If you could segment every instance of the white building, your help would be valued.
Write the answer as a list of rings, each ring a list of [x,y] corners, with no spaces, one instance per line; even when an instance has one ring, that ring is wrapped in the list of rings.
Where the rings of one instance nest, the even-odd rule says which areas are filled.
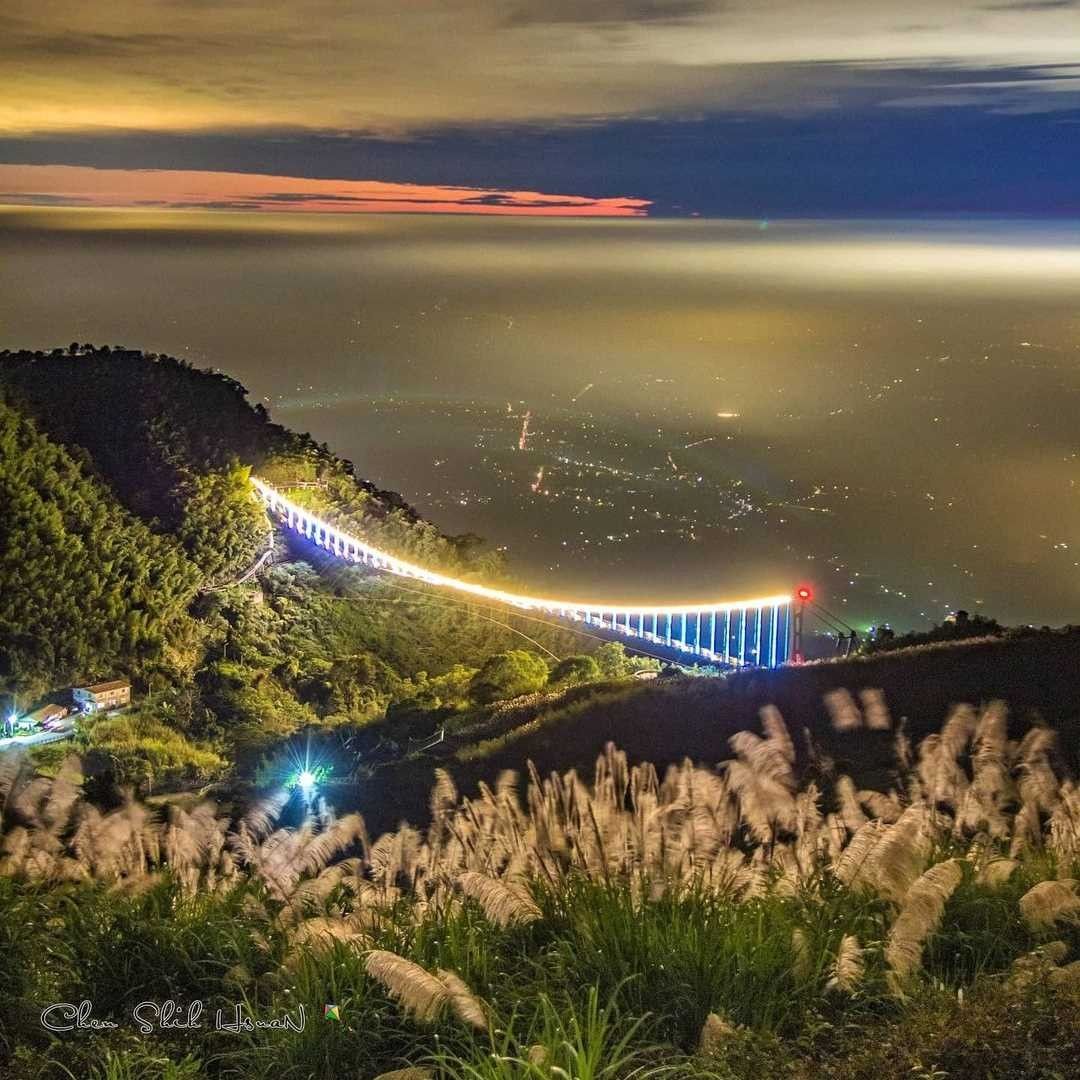
[[[107,711],[130,704],[131,692],[131,684],[128,680],[118,679],[81,687],[74,688],[73,697],[77,707],[86,712]]]

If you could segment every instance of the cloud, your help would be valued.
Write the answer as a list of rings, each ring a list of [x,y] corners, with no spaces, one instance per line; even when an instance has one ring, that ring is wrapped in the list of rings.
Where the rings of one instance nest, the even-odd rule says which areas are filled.
[[[522,2],[513,5],[504,20],[506,26],[584,24],[677,23],[721,9],[724,5],[717,4],[712,0],[589,0],[583,3],[578,0],[546,0],[542,4]]]
[[[99,169],[61,165],[0,165],[0,183],[7,191],[0,201],[20,205],[73,205],[99,207],[155,207],[165,209],[224,209],[304,211],[493,214],[544,216],[636,217],[646,215],[651,201],[637,198],[598,198],[527,191],[495,190],[464,187],[349,180],[326,180],[256,174],[182,170]]]
[[[985,5],[984,11],[1048,11],[1080,7],[1080,0],[1005,0],[1001,3]]]
[[[1071,61],[1079,28],[1076,6],[1042,1],[987,7],[986,0],[908,0],[901,6],[882,0],[643,0],[317,0],[95,0],[8,0],[0,23],[1,135],[85,132],[319,131],[399,137],[452,126],[568,125],[639,116],[675,116],[698,111],[828,111],[875,93],[885,71],[918,69],[927,83],[951,70],[1010,70]]]

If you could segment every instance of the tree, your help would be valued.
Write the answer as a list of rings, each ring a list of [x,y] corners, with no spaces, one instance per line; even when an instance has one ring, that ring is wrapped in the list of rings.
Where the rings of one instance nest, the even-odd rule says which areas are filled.
[[[546,664],[537,654],[524,650],[512,650],[490,656],[473,679],[470,687],[473,698],[481,705],[534,692],[540,690],[548,682],[548,669]]]
[[[553,685],[566,686],[572,686],[587,682],[598,680],[602,674],[600,667],[592,656],[584,655],[575,655],[566,658],[558,663],[551,672],[550,681]]]
[[[244,570],[265,543],[267,532],[267,519],[252,497],[248,468],[234,463],[224,470],[192,475],[181,487],[184,512],[177,534],[192,561],[211,579],[221,579]]]
[[[334,660],[326,677],[329,688],[329,708],[332,713],[346,715],[355,720],[367,719],[381,711],[400,685],[401,681],[390,666],[371,654],[364,653]]]
[[[636,669],[632,659],[627,656],[625,646],[620,642],[608,642],[598,648],[594,654],[595,660],[602,675],[608,678],[617,678],[626,676]]]

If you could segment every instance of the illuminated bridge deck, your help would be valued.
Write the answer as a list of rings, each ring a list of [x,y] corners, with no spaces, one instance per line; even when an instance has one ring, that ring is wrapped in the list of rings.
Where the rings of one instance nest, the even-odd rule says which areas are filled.
[[[710,600],[696,604],[647,606],[639,604],[598,604],[517,594],[450,577],[397,558],[324,521],[289,500],[260,479],[253,479],[254,488],[271,513],[284,525],[316,543],[337,558],[521,610],[544,613],[643,643],[656,645],[712,663],[730,666],[777,666],[789,659],[792,623],[792,597],[784,594],[737,600]]]

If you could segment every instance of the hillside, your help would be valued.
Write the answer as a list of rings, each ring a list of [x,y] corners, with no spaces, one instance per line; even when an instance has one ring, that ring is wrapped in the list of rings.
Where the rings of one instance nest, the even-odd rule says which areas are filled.
[[[471,538],[450,538],[307,438],[274,426],[231,379],[128,350],[0,355],[0,604],[4,681],[25,695],[119,670],[135,679],[132,709],[81,722],[73,742],[0,755],[0,1018],[0,1072],[27,1080],[64,1076],[208,1078],[355,1075],[366,1080],[624,1080],[630,1078],[1067,1076],[1080,1048],[1080,797],[1071,776],[1080,764],[1080,630],[1021,632],[721,678],[643,673],[621,645],[334,560],[302,537],[275,532],[271,565],[235,584],[270,529],[246,483],[252,467],[326,515],[390,548],[467,575],[502,572]],[[133,1027],[133,1010],[165,999],[273,1019],[307,1010],[305,1024],[217,1030]],[[42,1026],[42,1002],[87,1001],[108,1027],[71,1035]],[[102,411],[130,384],[135,400],[111,429],[65,415],[85,399]]]
[[[0,681],[33,695],[76,677],[96,674],[106,665],[150,671],[170,661],[169,654],[192,649],[195,629],[188,610],[201,576],[176,539],[156,534],[118,503],[113,494],[66,451],[40,434],[33,423],[0,401],[0,556]]]
[[[157,790],[161,784],[201,783],[227,772],[250,776],[263,756],[306,728],[356,732],[394,709],[420,737],[429,735],[440,718],[472,705],[472,681],[491,656],[527,647],[563,656],[582,651],[580,642],[559,627],[540,627],[527,634],[506,614],[459,603],[423,587],[403,588],[360,568],[343,567],[300,538],[275,533],[250,488],[251,469],[387,550],[462,574],[492,576],[502,565],[475,537],[446,537],[397,496],[356,478],[353,467],[310,439],[274,424],[233,379],[168,357],[124,349],[74,345],[65,351],[0,353],[0,384],[5,422],[4,495],[14,512],[4,523],[0,689],[17,695],[22,709],[77,682],[125,674],[135,682],[136,705],[125,717],[85,733],[82,744],[100,778]],[[233,585],[266,549],[272,538],[275,567],[243,585]],[[509,681],[494,692],[512,695],[525,685]],[[541,681],[548,679],[545,663],[528,657]],[[41,750],[40,760],[55,763],[57,751]]]
[[[339,815],[279,789],[241,815],[208,801],[161,810],[129,799],[107,815],[82,799],[79,763],[68,761],[51,781],[9,763],[0,772],[0,990],[0,1068],[20,1080],[60,1077],[172,1077],[176,1080],[348,1076],[363,1080],[737,1080],[1072,1077],[1080,1042],[1080,791],[1056,767],[1054,733],[1035,727],[1010,740],[1003,708],[959,708],[917,748],[906,743],[885,715],[836,735],[854,745],[870,734],[892,749],[887,787],[839,775],[829,789],[795,771],[793,733],[775,711],[765,714],[760,735],[744,731],[733,740],[737,755],[722,769],[635,763],[610,746],[586,772],[508,774],[467,800],[444,773],[430,791],[430,824],[374,836],[358,815]],[[42,1024],[43,1002],[90,1002],[93,1032]],[[249,1020],[232,1031],[181,1023],[194,1004]],[[167,1023],[166,1001],[177,1003],[181,1025]],[[59,1025],[71,1017],[62,1004],[49,1014]]]
[[[320,508],[359,524],[375,543],[401,554],[460,569],[476,551],[476,537],[449,538],[425,520],[395,492],[383,490],[356,476],[352,465],[312,439],[273,423],[262,404],[250,404],[245,387],[217,370],[199,370],[181,359],[124,348],[73,344],[66,350],[0,352],[0,383],[13,405],[33,417],[45,434],[83,456],[125,506],[156,529],[177,534],[207,576],[222,576],[242,565],[260,545],[266,530],[247,497],[246,476],[252,469],[280,488],[306,484],[296,498],[316,501]]]
[[[226,762],[232,776],[266,778],[313,738],[333,757],[337,778],[362,775],[360,787],[336,789],[342,804],[361,806],[381,828],[403,815],[421,820],[435,765],[449,764],[468,787],[530,757],[544,770],[587,766],[607,741],[616,741],[637,761],[722,760],[730,733],[752,725],[765,703],[804,718],[823,754],[831,753],[823,695],[834,688],[877,688],[917,737],[958,701],[1008,700],[1018,723],[1036,715],[1074,732],[1080,695],[1077,634],[1022,635],[716,679],[616,682],[622,660],[596,666],[597,642],[569,631],[336,563],[299,537],[277,537],[273,567],[242,587],[220,589],[265,546],[268,523],[251,497],[246,477],[252,468],[322,514],[403,555],[489,579],[503,568],[471,538],[446,537],[394,495],[357,479],[352,466],[309,438],[276,425],[233,379],[174,359],[125,349],[74,345],[66,351],[0,353],[0,388],[8,400],[6,474],[12,506],[29,506],[29,519],[7,523],[5,683],[28,697],[82,679],[123,672],[152,696],[110,734],[97,759],[107,778],[148,785],[209,779],[202,762]],[[538,671],[490,681],[489,662],[514,667],[519,650]],[[534,677],[542,697],[499,705],[528,688]],[[102,507],[56,517],[51,504]],[[24,559],[16,539],[23,530],[36,558]],[[418,753],[444,729],[446,740]],[[177,752],[173,735],[192,744]]]
[[[438,766],[449,769],[465,793],[474,794],[480,781],[493,784],[504,769],[520,769],[524,760],[532,760],[542,775],[571,768],[587,771],[607,743],[614,742],[634,761],[651,761],[661,769],[685,758],[709,765],[731,757],[730,737],[737,731],[758,729],[760,709],[774,704],[784,716],[800,718],[795,734],[798,770],[812,774],[825,761],[829,768],[853,774],[860,784],[883,784],[890,778],[881,771],[892,750],[869,732],[842,739],[834,729],[826,698],[831,691],[849,690],[858,704],[861,691],[881,690],[885,705],[913,742],[933,732],[956,703],[1008,702],[1010,734],[1015,737],[1032,723],[1047,723],[1059,733],[1061,762],[1066,769],[1080,773],[1080,628],[1061,631],[1016,633],[997,639],[956,643],[765,671],[745,671],[723,679],[676,676],[643,683],[633,679],[578,687],[537,700],[512,702],[464,716],[448,724],[446,741],[403,762],[381,766],[354,787],[334,790],[337,805],[362,810],[374,831],[393,827],[401,819],[422,823],[428,818],[428,792]],[[809,754],[804,731],[813,739],[814,755]]]

